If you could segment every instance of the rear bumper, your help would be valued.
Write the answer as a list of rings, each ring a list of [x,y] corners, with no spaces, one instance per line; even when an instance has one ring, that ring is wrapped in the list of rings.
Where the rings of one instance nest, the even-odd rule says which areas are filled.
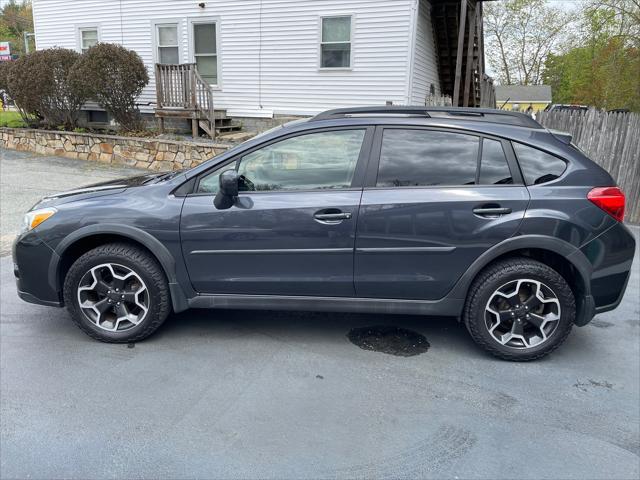
[[[590,281],[590,301],[587,297],[586,302],[593,305],[593,312],[587,320],[588,315],[583,315],[584,319],[580,319],[583,325],[589,322],[594,315],[613,310],[620,304],[624,296],[631,272],[631,268],[634,258],[636,242],[632,232],[623,224],[618,223],[580,249],[591,264],[593,269]],[[587,312],[589,306],[585,305]],[[577,326],[581,324],[576,321]]]

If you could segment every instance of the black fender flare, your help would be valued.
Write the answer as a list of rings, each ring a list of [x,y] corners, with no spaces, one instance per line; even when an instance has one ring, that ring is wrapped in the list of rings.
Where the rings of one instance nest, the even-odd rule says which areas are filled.
[[[160,241],[144,230],[132,226],[115,224],[93,224],[79,229],[66,236],[55,248],[48,269],[48,282],[55,291],[61,291],[61,286],[59,282],[59,272],[61,260],[66,250],[78,241],[91,236],[104,235],[116,235],[130,239],[145,246],[156,258],[164,271],[168,281],[172,304],[175,312],[183,311],[188,308],[187,298],[177,279],[175,258]]]
[[[541,235],[523,235],[509,238],[495,245],[478,257],[460,278],[451,291],[448,296],[461,299],[466,298],[468,289],[479,272],[498,257],[513,251],[530,248],[547,250],[560,255],[573,265],[579,274],[586,298],[591,296],[590,281],[593,270],[592,265],[578,247],[558,238]]]

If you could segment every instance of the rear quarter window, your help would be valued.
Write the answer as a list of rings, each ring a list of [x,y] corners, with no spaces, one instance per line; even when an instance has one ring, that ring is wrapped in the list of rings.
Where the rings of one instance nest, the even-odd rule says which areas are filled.
[[[557,157],[532,147],[527,146],[513,141],[514,150],[525,180],[526,185],[536,185],[546,183],[554,180],[560,177],[566,169],[567,163],[563,160]]]

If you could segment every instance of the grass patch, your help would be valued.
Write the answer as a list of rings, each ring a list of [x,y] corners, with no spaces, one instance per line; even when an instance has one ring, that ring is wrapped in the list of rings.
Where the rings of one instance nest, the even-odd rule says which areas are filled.
[[[26,126],[21,117],[19,113],[14,111],[0,111],[0,127],[4,127],[17,128],[24,127]]]

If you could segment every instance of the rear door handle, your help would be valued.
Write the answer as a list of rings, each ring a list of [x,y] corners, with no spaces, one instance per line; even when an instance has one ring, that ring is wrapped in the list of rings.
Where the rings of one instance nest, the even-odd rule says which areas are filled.
[[[484,208],[480,207],[481,208],[474,208],[473,213],[480,216],[498,216],[508,214],[512,212],[512,209],[507,207],[488,207]]]

